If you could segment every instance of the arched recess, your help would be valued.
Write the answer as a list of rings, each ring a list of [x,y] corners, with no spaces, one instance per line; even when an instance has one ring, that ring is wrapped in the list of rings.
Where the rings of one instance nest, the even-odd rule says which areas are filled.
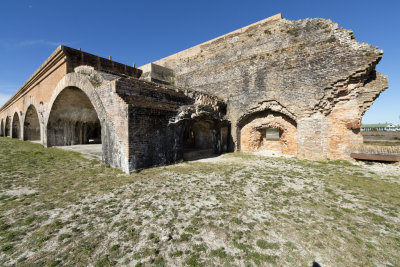
[[[209,120],[203,119],[205,120],[192,120],[186,121],[183,125],[182,137],[183,145],[183,158],[187,160],[203,157],[209,156],[221,153],[221,140],[220,126],[217,121]]]
[[[13,116],[12,123],[12,133],[11,137],[19,139],[21,135],[20,119],[19,118],[18,112],[15,112]]]
[[[11,117],[7,116],[5,122],[5,129],[4,127],[5,136],[9,137],[10,136],[11,136],[10,130],[11,126],[10,118]]]
[[[0,131],[0,136],[4,136],[4,121],[5,120],[1,119],[1,123],[0,128],[1,126]]]
[[[238,124],[240,148],[241,151],[249,152],[264,151],[271,151],[278,152],[289,155],[297,155],[297,124],[295,120],[282,113],[269,110],[264,110],[249,115],[242,119]]]
[[[47,146],[59,146],[96,143],[101,144],[101,124],[97,112],[87,94],[77,87],[70,86],[61,90],[52,104],[49,117],[47,121]]]
[[[34,105],[30,104],[25,114],[24,126],[23,133],[24,140],[39,141],[40,141],[41,137],[40,128],[40,123],[38,113]]]

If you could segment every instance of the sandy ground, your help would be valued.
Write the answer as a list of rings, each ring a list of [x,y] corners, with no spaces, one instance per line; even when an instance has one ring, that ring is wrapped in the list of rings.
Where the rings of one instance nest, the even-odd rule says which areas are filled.
[[[57,148],[65,150],[70,151],[78,152],[89,156],[88,159],[96,158],[101,160],[102,156],[102,144],[86,144],[84,145],[62,146],[56,146]]]

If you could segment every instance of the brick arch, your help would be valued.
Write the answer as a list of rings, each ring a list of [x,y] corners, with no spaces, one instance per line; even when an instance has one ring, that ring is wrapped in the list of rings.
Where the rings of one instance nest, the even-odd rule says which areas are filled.
[[[25,104],[24,102],[24,107],[25,107],[22,114],[22,118],[21,119],[25,121],[25,117],[28,110],[32,105],[36,110],[37,111],[40,123],[43,124],[44,122],[43,107],[40,103],[39,105],[38,103],[34,97],[29,97],[27,102]]]
[[[295,124],[297,124],[296,119],[297,121],[297,117],[295,113],[288,109],[282,104],[279,102],[275,100],[263,100],[252,106],[248,108],[246,112],[240,116],[238,120],[237,121],[237,125],[240,129],[249,117],[254,116],[254,114],[257,114],[263,112],[274,112],[279,113],[284,115]]]
[[[254,152],[262,150],[268,150],[280,152],[283,154],[292,155],[297,155],[297,125],[296,121],[287,115],[282,113],[267,109],[265,110],[246,115],[238,124],[238,145],[241,150],[247,152]],[[280,136],[275,140],[269,140],[267,135],[269,131],[274,129],[276,129],[276,134]]]
[[[86,75],[81,74],[77,73],[69,73],[62,78],[53,91],[52,95],[49,102],[48,102],[46,110],[47,110],[46,115],[44,119],[44,124],[47,125],[53,105],[56,100],[58,96],[65,88],[72,87],[78,88],[86,94],[93,106],[96,112],[99,117],[100,121],[104,121],[106,118],[106,113],[100,98],[91,82],[89,80]]]
[[[96,135],[99,143],[101,139],[101,129],[104,125],[106,114],[100,98],[95,89],[86,76],[78,73],[70,73],[65,76],[58,84],[53,93],[50,101],[47,107],[45,122],[45,126],[46,132],[44,145],[48,146],[57,145],[64,145],[83,144],[88,143],[90,136]],[[66,102],[64,107],[57,100],[60,98],[72,98],[71,102]],[[72,109],[71,112],[66,112],[65,115],[53,112],[58,112],[63,109]],[[78,109],[84,110],[87,113],[80,113]]]
[[[8,137],[11,135],[11,121],[10,116],[7,115],[5,119],[4,131],[4,135]]]
[[[4,120],[2,117],[0,127],[0,135],[2,138],[5,134],[4,133]]]
[[[42,104],[38,104],[38,101],[34,98],[36,97],[29,97],[24,106],[25,107],[21,117],[23,124],[21,124],[25,127],[26,118],[28,110],[33,107],[36,110],[39,121],[40,131],[40,139],[37,139],[41,141],[43,140],[42,135],[43,135],[44,115],[44,109],[43,102],[39,102]],[[25,130],[23,129],[21,138],[24,140],[30,140],[29,138],[25,137]]]
[[[17,107],[13,113],[11,123],[11,128],[10,133],[11,131],[11,137],[14,138],[20,139],[21,137],[21,118],[19,110],[18,111]]]
[[[41,128],[42,122],[41,122],[37,106],[36,105],[32,103],[32,104],[28,105],[23,115],[23,127],[22,136],[23,140],[40,141],[41,139]]]
[[[297,127],[297,114],[292,110],[287,108],[285,104],[276,100],[268,99],[263,99],[255,103],[254,103],[247,108],[245,112],[239,114],[239,116],[233,119],[232,126],[232,132],[233,138],[235,142],[235,150],[241,150],[241,130],[246,123],[253,117],[263,113],[273,113],[280,114]]]

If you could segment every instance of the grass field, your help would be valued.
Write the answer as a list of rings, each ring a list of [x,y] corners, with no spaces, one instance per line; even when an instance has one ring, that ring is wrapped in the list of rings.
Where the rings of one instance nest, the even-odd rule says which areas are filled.
[[[364,144],[374,146],[400,146],[400,140],[398,143],[397,141],[393,142],[377,141],[364,141]]]
[[[128,176],[95,160],[87,160],[77,153],[52,148],[46,149],[37,144],[0,137],[0,264],[24,266],[110,266],[114,265],[145,266],[311,266],[314,259],[323,266],[400,266],[400,166],[396,165],[350,163],[337,161],[321,162],[302,161],[294,158],[266,157],[240,153],[226,154],[217,158],[149,169]]]
[[[365,132],[361,132],[363,136],[364,142],[364,144],[368,145],[379,146],[400,146],[400,132],[388,131],[384,132],[384,131],[377,132],[379,131],[371,131]]]

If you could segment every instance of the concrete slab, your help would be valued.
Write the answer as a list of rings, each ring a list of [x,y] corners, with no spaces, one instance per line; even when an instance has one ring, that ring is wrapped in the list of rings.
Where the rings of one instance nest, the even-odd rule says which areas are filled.
[[[96,158],[101,160],[102,158],[102,144],[84,144],[86,145],[82,145],[62,146],[55,146],[58,148],[65,150],[78,152],[83,154],[90,155],[90,159]]]

